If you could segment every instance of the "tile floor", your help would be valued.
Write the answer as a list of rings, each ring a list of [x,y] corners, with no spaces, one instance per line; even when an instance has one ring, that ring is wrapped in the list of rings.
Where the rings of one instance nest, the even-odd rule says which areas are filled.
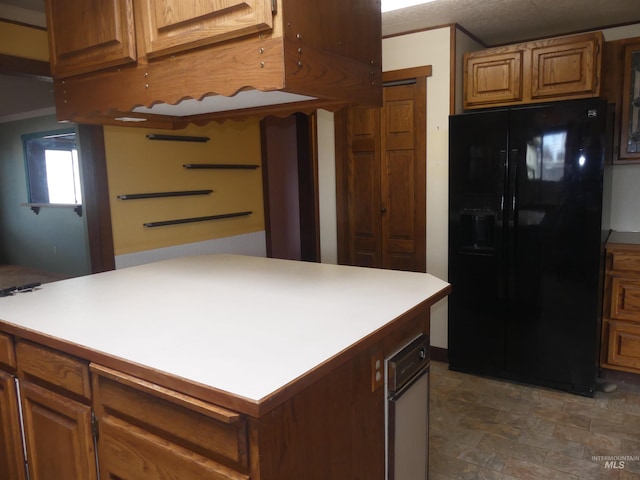
[[[474,479],[491,480],[586,480],[597,479],[640,480],[640,386],[622,385],[613,393],[597,392],[594,399],[537,387],[516,384],[449,371],[445,363],[432,362],[431,374],[430,427],[430,480]],[[607,467],[606,459],[594,457],[613,457],[618,462]]]

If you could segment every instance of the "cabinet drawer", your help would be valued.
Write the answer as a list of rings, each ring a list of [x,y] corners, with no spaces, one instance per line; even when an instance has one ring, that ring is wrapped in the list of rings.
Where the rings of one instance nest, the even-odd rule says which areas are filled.
[[[4,366],[15,370],[16,365],[15,354],[14,349],[13,342],[11,337],[5,334],[0,333],[0,366]]]
[[[149,382],[100,366],[92,364],[91,369],[93,376],[94,408],[100,421],[110,421],[116,417],[177,444],[222,463],[245,470],[248,466],[248,444],[246,419],[239,414]]]
[[[101,477],[105,478],[159,480],[183,478],[193,480],[248,480],[249,476],[240,473],[170,441],[109,415],[100,425],[99,450]]]
[[[66,354],[38,345],[23,341],[18,341],[16,347],[16,354],[18,369],[18,377],[36,382],[40,381],[78,396],[87,400],[91,398],[91,387],[89,377],[88,364]]]
[[[621,322],[609,321],[609,328],[608,362],[615,365],[633,368],[640,369],[640,325],[637,325]]]
[[[640,322],[640,279],[634,279],[623,277],[617,277],[615,276],[611,278],[611,307],[610,317],[613,319],[635,321]]]
[[[611,258],[611,270],[616,271],[629,271],[640,272],[640,253],[637,254],[624,252],[610,252]]]

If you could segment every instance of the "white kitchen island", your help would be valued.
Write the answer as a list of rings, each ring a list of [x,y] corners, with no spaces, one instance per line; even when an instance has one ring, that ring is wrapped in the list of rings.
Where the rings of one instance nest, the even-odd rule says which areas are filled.
[[[18,377],[22,395],[29,468],[36,470],[48,464],[46,446],[64,437],[85,439],[82,451],[71,457],[58,474],[92,479],[93,434],[82,418],[54,418],[50,396],[74,403],[97,431],[98,461],[102,478],[135,479],[274,479],[384,479],[384,388],[375,366],[421,333],[429,333],[429,308],[449,292],[449,284],[428,274],[362,268],[229,255],[210,255],[176,259],[47,284],[34,291],[0,299],[0,365],[5,382],[0,404],[4,442],[15,441],[15,426],[10,428],[12,412],[11,377]]]

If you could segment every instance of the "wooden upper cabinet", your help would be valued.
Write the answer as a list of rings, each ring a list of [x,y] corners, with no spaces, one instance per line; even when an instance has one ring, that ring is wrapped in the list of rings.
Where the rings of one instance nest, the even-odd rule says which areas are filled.
[[[482,50],[465,54],[464,89],[464,109],[471,109],[569,99],[600,96],[600,75],[602,56],[603,37],[601,32],[542,40]]]
[[[132,0],[46,0],[47,19],[50,51],[50,61],[53,74],[57,79],[130,63],[136,61],[136,49],[134,19]]]
[[[379,0],[360,0],[356,2],[305,0],[46,0],[57,119],[86,124],[136,125],[148,128],[182,128],[189,123],[201,124],[214,119],[225,119],[270,114],[309,113],[319,108],[334,110],[345,104],[382,105],[381,19]],[[220,102],[216,95],[230,97]],[[122,123],[133,119],[140,122]]]
[[[563,97],[584,94],[596,96],[599,92],[599,74],[598,61],[602,48],[602,39],[594,34],[582,39],[572,39],[574,38],[552,40],[546,45],[532,47],[531,99],[544,99],[561,96]]]
[[[477,55],[471,56],[467,59],[465,75],[467,79],[465,91],[465,104],[470,105],[492,104],[498,102],[514,102],[521,101],[523,89],[522,84],[523,51],[518,51],[502,53],[490,53],[486,55]]]
[[[180,0],[142,0],[136,3],[139,25],[146,55],[150,59],[159,56],[173,53],[271,29],[273,25],[273,18],[270,0],[211,0],[195,2],[187,2]]]

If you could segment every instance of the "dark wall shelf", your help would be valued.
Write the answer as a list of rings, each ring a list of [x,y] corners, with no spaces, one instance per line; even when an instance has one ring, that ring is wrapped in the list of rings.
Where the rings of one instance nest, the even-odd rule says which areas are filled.
[[[145,136],[150,140],[173,141],[191,142],[204,143],[209,141],[210,137],[192,136],[169,135],[163,134],[149,134]]]
[[[187,169],[256,169],[260,166],[256,164],[211,164],[197,163],[195,164],[184,164],[183,167]]]
[[[187,196],[208,195],[214,191],[209,189],[207,190],[197,190],[181,191],[159,192],[150,193],[132,194],[128,194],[118,195],[117,198],[123,200],[145,199],[150,198],[157,198],[172,197]]]
[[[173,225],[207,221],[230,218],[252,215],[252,211],[245,211],[243,212],[237,212],[233,213],[223,214],[208,216],[187,218],[153,222],[143,223],[144,227],[150,228]]]

